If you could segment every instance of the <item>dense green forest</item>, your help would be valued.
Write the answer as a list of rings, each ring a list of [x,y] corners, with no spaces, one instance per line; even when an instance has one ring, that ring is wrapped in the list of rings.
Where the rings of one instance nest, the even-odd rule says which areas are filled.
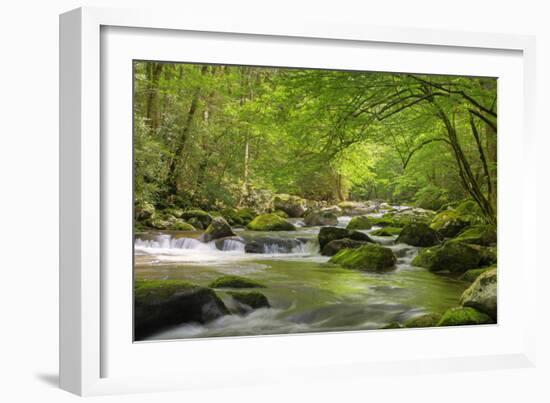
[[[448,203],[468,198],[474,199],[487,223],[496,224],[497,107],[496,78],[438,76],[386,73],[148,62],[134,62],[134,97],[135,200],[137,206],[152,205],[158,209],[195,207],[210,211],[231,207],[249,207],[262,211],[274,193],[292,194],[310,200],[331,202],[382,199],[391,203],[410,204],[435,210]]]

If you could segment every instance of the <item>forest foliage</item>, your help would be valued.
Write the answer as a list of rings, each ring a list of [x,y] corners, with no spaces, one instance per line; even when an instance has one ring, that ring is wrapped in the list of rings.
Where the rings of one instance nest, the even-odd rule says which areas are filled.
[[[134,179],[136,204],[148,202],[160,209],[170,207],[216,210],[226,207],[256,207],[275,193],[294,194],[310,200],[333,202],[347,200],[381,199],[395,203],[412,203],[424,208],[437,209],[446,203],[469,198],[473,199],[488,222],[496,225],[497,153],[497,81],[491,78],[259,67],[147,62],[135,61],[134,67]]]

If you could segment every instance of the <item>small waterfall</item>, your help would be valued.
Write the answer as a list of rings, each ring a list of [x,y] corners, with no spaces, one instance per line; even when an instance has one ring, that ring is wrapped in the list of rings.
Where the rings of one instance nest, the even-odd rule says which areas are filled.
[[[242,241],[234,239],[225,239],[221,245],[216,245],[223,251],[232,251],[245,253],[245,245]]]

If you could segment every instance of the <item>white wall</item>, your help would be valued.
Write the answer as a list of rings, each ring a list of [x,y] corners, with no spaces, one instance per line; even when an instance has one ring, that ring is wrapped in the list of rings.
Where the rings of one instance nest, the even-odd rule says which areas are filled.
[[[545,119],[550,107],[548,99],[550,63],[550,32],[547,27],[549,14],[543,1],[464,0],[457,2],[419,0],[357,1],[239,1],[172,1],[114,0],[109,2],[60,0],[50,1],[29,0],[3,1],[0,11],[1,50],[0,75],[0,134],[3,141],[0,151],[1,192],[0,197],[0,312],[0,400],[7,402],[29,401],[54,402],[76,401],[75,397],[55,388],[57,369],[58,217],[58,14],[81,5],[99,5],[115,7],[159,7],[179,4],[187,14],[195,12],[226,15],[231,19],[231,13],[247,14],[252,18],[269,18],[281,20],[308,15],[326,19],[378,25],[402,24],[413,27],[446,28],[480,31],[537,34],[539,91],[537,95],[540,176],[539,181],[539,234],[533,234],[533,242],[539,243],[540,285],[549,284],[548,265],[542,262],[542,252],[548,237],[542,230],[543,223],[548,225],[548,192],[547,188],[549,132]],[[347,399],[373,401],[400,400],[449,402],[495,400],[505,398],[532,402],[548,400],[550,394],[545,385],[550,378],[549,329],[549,298],[541,292],[539,298],[541,324],[538,350],[539,364],[537,369],[391,378],[382,377],[331,385],[305,385],[301,388],[268,388],[96,398],[103,401],[212,401],[331,401]]]

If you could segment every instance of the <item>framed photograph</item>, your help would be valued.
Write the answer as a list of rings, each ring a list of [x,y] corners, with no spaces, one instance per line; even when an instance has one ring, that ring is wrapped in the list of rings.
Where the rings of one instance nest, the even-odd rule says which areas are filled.
[[[531,159],[534,77],[534,40],[527,36],[386,28],[308,22],[283,28],[267,21],[219,21],[147,11],[84,8],[61,15],[60,268],[60,380],[62,388],[83,395],[214,387],[292,381],[296,375],[316,381],[361,376],[531,366],[534,359],[531,313],[534,305],[535,256],[528,251],[527,236],[535,214],[521,190],[535,168]]]

